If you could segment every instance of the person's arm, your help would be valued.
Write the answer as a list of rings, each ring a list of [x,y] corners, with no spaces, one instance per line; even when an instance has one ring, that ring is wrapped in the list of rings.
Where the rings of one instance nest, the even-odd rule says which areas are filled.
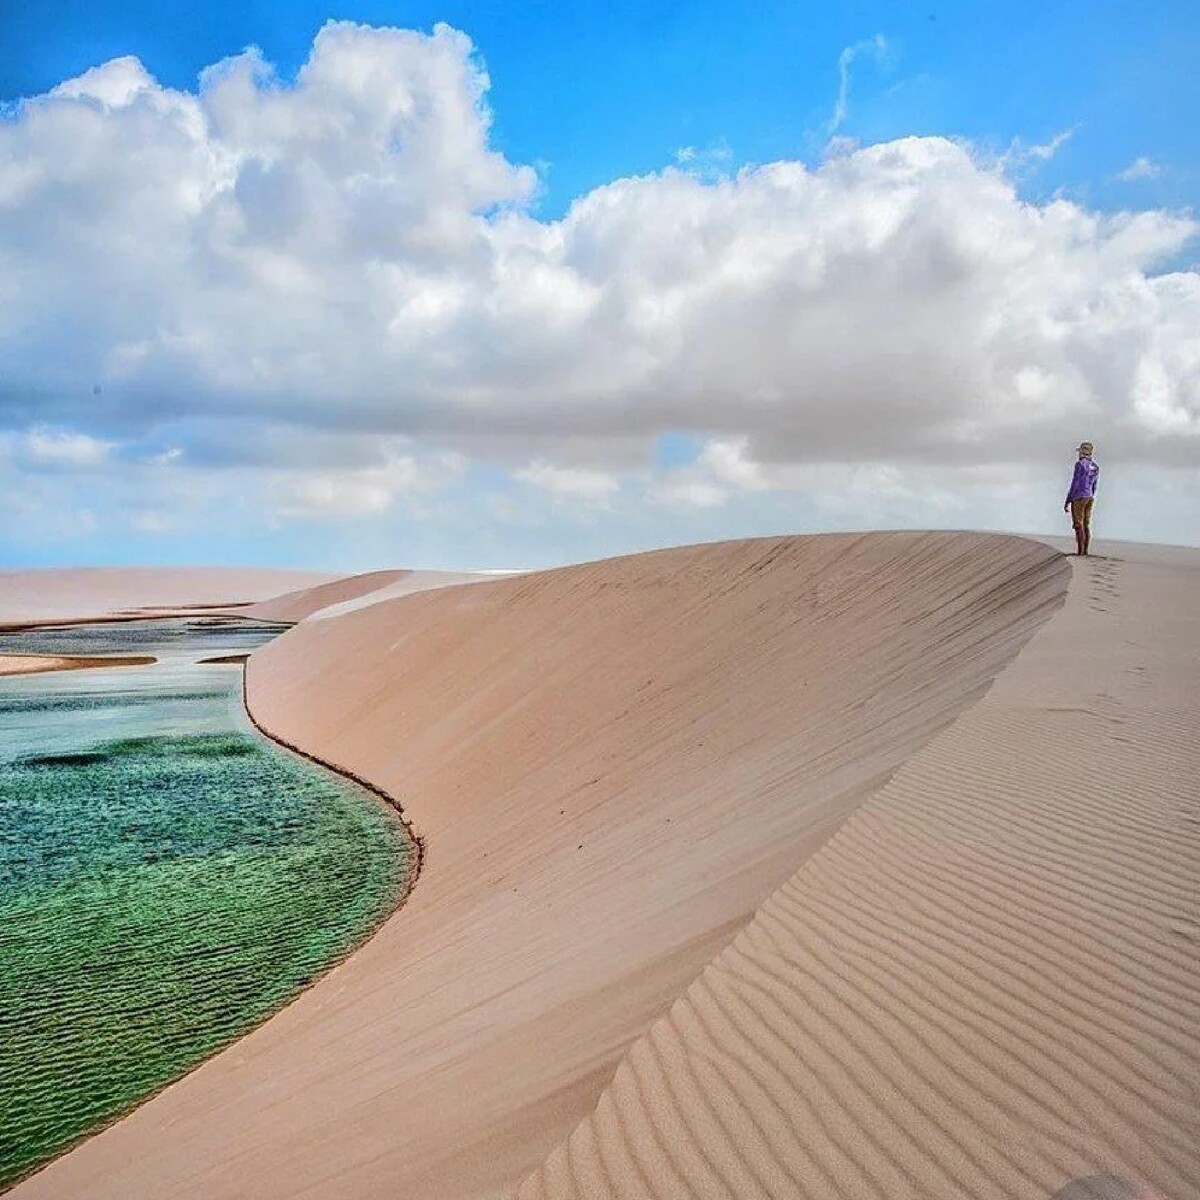
[[[1063,507],[1064,512],[1069,509],[1070,503],[1080,479],[1082,460],[1076,462]]]

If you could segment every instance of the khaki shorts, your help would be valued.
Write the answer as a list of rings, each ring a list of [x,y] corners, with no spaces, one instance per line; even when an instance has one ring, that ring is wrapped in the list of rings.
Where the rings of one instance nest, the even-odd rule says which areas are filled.
[[[1070,501],[1071,518],[1073,527],[1079,527],[1090,530],[1090,520],[1094,499],[1090,498],[1078,499]]]

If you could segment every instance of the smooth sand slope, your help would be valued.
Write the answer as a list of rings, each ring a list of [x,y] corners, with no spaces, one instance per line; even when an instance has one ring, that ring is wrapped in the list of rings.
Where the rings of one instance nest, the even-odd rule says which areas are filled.
[[[436,588],[477,581],[481,576],[459,573],[404,570],[385,570],[355,575],[310,587],[306,587],[236,610],[239,616],[258,620],[295,623],[330,610],[347,611],[364,605]]]
[[[0,627],[7,625],[148,614],[154,611],[258,601],[300,588],[308,588],[334,578],[331,574],[307,571],[257,568],[82,568],[0,571]]]
[[[1065,611],[1039,632],[987,696],[918,754],[767,902],[749,925],[624,1059],[596,1110],[519,1191],[520,1200],[572,1197],[786,1197],[898,1200],[1131,1200],[1135,1197],[1192,1200],[1200,1187],[1200,553],[1121,547],[1126,558],[1077,560]]]
[[[895,534],[762,540],[669,551],[409,597],[302,624],[252,656],[247,682],[252,713],[272,732],[361,774],[400,798],[427,847],[415,893],[370,943],[270,1022],[113,1127],[16,1189],[20,1198],[371,1197],[428,1200],[496,1195],[525,1176],[591,1110],[622,1055],[750,918],[759,904],[800,867],[894,770],[975,699],[1061,601],[1069,567],[1055,551],[1029,541],[986,535]]]

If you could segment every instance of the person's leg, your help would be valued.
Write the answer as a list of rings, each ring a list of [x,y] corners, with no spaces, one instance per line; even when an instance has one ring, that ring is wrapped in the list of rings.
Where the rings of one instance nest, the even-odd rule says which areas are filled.
[[[1083,510],[1082,531],[1082,554],[1086,556],[1090,551],[1090,520],[1094,500],[1090,498],[1084,502]]]
[[[1075,554],[1087,554],[1084,525],[1084,502],[1080,500],[1071,500],[1070,505],[1070,525],[1075,531]]]

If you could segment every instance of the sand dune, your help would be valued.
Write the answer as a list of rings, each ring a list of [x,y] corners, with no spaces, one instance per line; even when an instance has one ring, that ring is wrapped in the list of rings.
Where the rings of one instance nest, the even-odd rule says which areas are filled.
[[[296,623],[317,614],[328,615],[349,611],[364,605],[436,588],[476,581],[480,576],[458,573],[403,570],[387,570],[355,575],[280,595],[238,610],[238,615],[258,620]]]
[[[924,1200],[1127,1200],[1151,1196],[1180,1200],[1200,1195],[1200,607],[1200,552],[1152,550],[1142,560],[1078,560],[1065,611],[1041,630],[985,698],[923,749],[761,908],[751,923],[625,1057],[595,1110],[518,1191],[519,1198],[698,1197]]]
[[[152,656],[68,656],[17,654],[0,654],[0,676],[35,674],[57,671],[142,665],[149,665],[157,660]]]
[[[343,615],[368,605],[399,598],[418,592],[481,582],[523,573],[515,571],[482,571],[460,572],[428,571],[403,571],[404,577],[381,588],[321,609],[315,616],[322,620]]]
[[[247,681],[252,713],[270,731],[365,777],[400,799],[426,844],[422,874],[407,905],[361,950],[268,1024],[14,1191],[26,1197],[393,1197],[417,1200],[492,1196],[517,1183],[592,1110],[625,1052],[748,922],[764,899],[797,873],[895,769],[972,702],[1061,601],[1069,568],[1057,553],[1029,541],[986,535],[895,534],[762,540],[669,551],[379,603],[326,620],[307,621],[251,657]],[[795,1015],[783,1009],[775,1069],[725,1061],[703,1080],[722,1098],[753,1069],[769,1073],[762,1089],[781,1088],[805,1049],[829,1044],[831,1021],[857,1053],[851,1071],[889,1078],[898,1050],[871,1064],[904,1029],[897,1015],[880,1031],[854,1029],[866,984],[855,980],[844,1013],[822,1011],[820,1028],[789,1050]],[[672,1157],[671,1137],[692,1155],[688,1123],[692,1080],[665,1077],[680,1054],[659,1055],[646,1096],[667,1125],[643,1142],[585,1122],[571,1144]],[[871,818],[839,888],[856,906],[829,934],[870,938],[865,906],[885,917],[904,889],[871,866]],[[941,835],[935,819],[901,807],[903,829],[936,859],[943,846],[967,843],[988,794],[968,758],[961,778],[965,827]],[[1008,928],[995,879],[955,907],[951,879],[931,874],[915,912],[936,900],[965,932],[977,895]],[[764,1162],[763,1137],[780,1137],[811,1113],[756,1110],[734,1155]],[[639,1194],[687,1195],[687,1180],[653,1166],[623,1178]],[[829,1120],[839,1135],[867,1114],[860,1099],[845,1112],[812,1116],[812,1137],[825,1147]],[[921,1128],[938,1158],[954,1113],[935,1109]],[[954,1019],[930,1000],[932,1024],[916,1025],[902,1049]],[[791,1159],[758,1187],[806,1177]],[[962,1072],[946,1068],[950,1098],[968,1095]],[[749,1007],[751,1049],[764,1005]],[[832,1164],[853,1160],[853,1148],[833,1149]],[[865,1146],[870,1164],[892,1151]],[[722,1181],[709,1195],[741,1195]],[[964,996],[992,982],[961,982]],[[554,1168],[530,1187],[554,1186]]]
[[[0,626],[135,614],[147,615],[156,610],[212,606],[265,599],[287,591],[310,587],[335,578],[327,573],[261,568],[82,568],[0,571]]]

